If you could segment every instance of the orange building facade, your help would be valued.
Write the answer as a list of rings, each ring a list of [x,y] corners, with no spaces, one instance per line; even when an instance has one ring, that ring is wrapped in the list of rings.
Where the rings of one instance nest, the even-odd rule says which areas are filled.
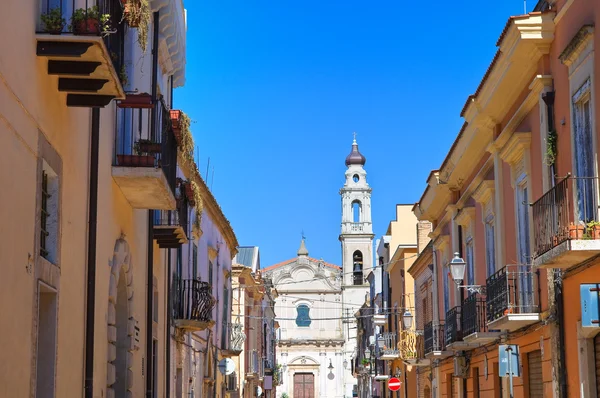
[[[600,34],[595,26],[600,19],[600,1],[559,0],[554,2],[540,1],[532,14],[510,17],[497,42],[498,52],[473,95],[469,96],[461,114],[465,122],[439,170],[431,172],[424,192],[413,210],[419,220],[432,222],[431,244],[423,249],[409,272],[415,280],[416,341],[421,341],[411,362],[417,369],[418,397],[509,397],[508,377],[500,377],[499,345],[517,345],[519,350],[519,376],[513,378],[514,397],[595,397],[600,395],[600,318],[596,306],[600,285],[600,229],[598,171],[598,133],[595,115],[600,112],[596,96],[600,87],[600,61],[594,51]],[[453,279],[450,264],[456,254],[465,264],[465,273]]]

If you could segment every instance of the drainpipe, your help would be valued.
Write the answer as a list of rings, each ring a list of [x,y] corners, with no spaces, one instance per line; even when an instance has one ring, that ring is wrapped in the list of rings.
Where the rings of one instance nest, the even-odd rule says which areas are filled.
[[[94,354],[95,299],[96,277],[96,252],[97,230],[98,185],[99,142],[100,108],[92,108],[91,115],[91,137],[90,160],[90,172],[88,227],[88,251],[87,261],[88,265],[87,274],[86,309],[85,356],[85,398],[93,398]]]
[[[166,342],[166,378],[167,382],[165,398],[170,398],[171,378],[171,319],[172,314],[171,289],[172,284],[171,281],[171,253],[171,249],[167,249],[167,287],[166,291],[167,299],[166,327],[167,330],[165,342]]]
[[[153,233],[154,211],[155,210],[148,210],[148,245],[147,250],[148,254],[147,265],[147,292],[146,353],[147,357],[146,376],[146,398],[152,398],[153,390],[153,380],[154,376],[153,365],[153,294],[153,246],[154,242]],[[157,84],[158,62],[158,44],[159,22],[159,11],[153,13],[153,36],[151,90],[152,95],[152,99],[154,106],[151,111],[151,123],[150,128],[152,132],[156,131],[157,105]]]
[[[559,338],[558,349],[558,367],[557,372],[559,377],[560,389],[560,397],[564,398],[568,397],[567,369],[565,363],[566,354],[565,349],[564,311],[563,286],[563,273],[561,269],[555,269],[553,272],[554,286],[554,299],[556,307],[556,314]],[[550,91],[541,96],[546,105],[548,118],[547,128],[549,132],[555,129],[555,120],[554,109],[555,91]],[[555,164],[550,167],[551,173],[551,184],[553,188],[556,183],[555,173],[556,175]],[[539,270],[538,272],[538,280],[539,278]]]
[[[432,245],[433,270],[432,273],[432,282],[433,290],[432,294],[433,302],[433,325],[439,325],[439,309],[438,286],[438,276],[437,278],[438,261],[435,249]],[[436,377],[436,386],[432,385],[433,398],[438,398],[438,385],[439,381]],[[431,367],[430,373],[433,381],[435,368],[432,365]]]

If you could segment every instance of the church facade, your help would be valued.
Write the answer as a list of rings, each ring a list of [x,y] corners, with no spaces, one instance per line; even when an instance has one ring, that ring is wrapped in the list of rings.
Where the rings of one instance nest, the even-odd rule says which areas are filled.
[[[280,326],[278,340],[278,361],[283,371],[282,385],[278,389],[278,396],[287,396],[291,398],[348,398],[353,396],[357,383],[352,373],[351,365],[356,354],[356,324],[354,315],[365,302],[369,289],[367,278],[373,267],[373,239],[371,213],[371,189],[366,181],[365,158],[358,150],[358,145],[354,139],[351,152],[346,159],[345,183],[340,191],[342,202],[342,214],[340,239],[342,252],[342,267],[310,257],[303,238],[296,257],[264,269],[264,274],[271,279],[279,294],[275,304],[275,310]]]

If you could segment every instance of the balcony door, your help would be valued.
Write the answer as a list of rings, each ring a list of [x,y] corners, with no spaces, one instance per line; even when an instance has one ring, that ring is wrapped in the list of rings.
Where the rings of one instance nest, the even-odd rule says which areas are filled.
[[[592,112],[591,101],[590,82],[589,80],[574,94],[573,100],[574,138],[573,136],[574,171],[576,179],[576,199],[579,221],[586,223],[596,218],[596,210],[597,206],[596,195],[594,157],[594,144],[592,124]]]
[[[510,285],[514,279],[516,282],[518,292],[509,292],[509,299],[513,304],[517,306],[516,311],[520,313],[527,313],[532,312],[533,300],[533,282],[529,264],[531,263],[530,233],[529,210],[530,212],[528,187],[526,174],[517,181],[516,194],[517,226],[518,241],[517,245],[519,265],[515,269],[516,275],[508,275]]]
[[[311,373],[294,373],[294,383],[293,398],[314,398],[314,375]]]

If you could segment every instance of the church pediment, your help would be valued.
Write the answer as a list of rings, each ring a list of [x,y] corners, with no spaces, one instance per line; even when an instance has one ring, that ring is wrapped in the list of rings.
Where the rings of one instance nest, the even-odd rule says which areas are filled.
[[[340,289],[341,285],[339,270],[326,267],[321,263],[311,261],[303,262],[294,261],[280,267],[268,273],[273,279],[274,286],[279,290],[296,290],[300,291],[311,290],[323,290],[327,291]]]

